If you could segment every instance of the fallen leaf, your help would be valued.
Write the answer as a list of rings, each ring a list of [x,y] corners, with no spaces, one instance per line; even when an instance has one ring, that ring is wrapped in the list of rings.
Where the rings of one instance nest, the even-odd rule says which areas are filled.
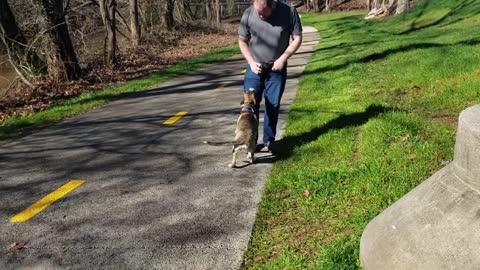
[[[11,250],[19,250],[24,248],[25,246],[25,244],[23,243],[15,242],[11,244],[8,249]]]
[[[404,142],[407,140],[409,140],[407,139],[411,136],[408,134],[407,134],[401,138],[401,141]]]
[[[304,195],[305,197],[309,197],[310,193],[311,192],[307,189],[304,190]]]

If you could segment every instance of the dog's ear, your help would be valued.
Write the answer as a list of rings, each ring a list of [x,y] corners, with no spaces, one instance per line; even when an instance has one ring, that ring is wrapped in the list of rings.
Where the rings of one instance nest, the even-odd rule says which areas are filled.
[[[240,100],[240,105],[243,105],[245,102],[245,97],[242,97],[241,102]]]
[[[257,104],[256,100],[255,95],[252,93],[251,99],[254,106],[256,106],[256,102]]]

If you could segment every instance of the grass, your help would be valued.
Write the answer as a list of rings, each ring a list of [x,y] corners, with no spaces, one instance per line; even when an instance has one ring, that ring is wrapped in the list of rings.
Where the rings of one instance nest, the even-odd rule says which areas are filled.
[[[92,109],[131,93],[147,90],[155,85],[181,75],[186,74],[205,65],[221,61],[240,52],[238,45],[234,44],[225,48],[214,50],[205,55],[188,60],[182,62],[164,70],[153,73],[143,78],[134,80],[124,83],[116,84],[106,89],[82,94],[77,97],[68,100],[62,104],[55,106],[32,115],[11,117],[0,126],[0,140],[11,139],[15,138],[31,129],[37,129],[42,126],[55,123],[67,117],[73,116]]]
[[[282,141],[282,151],[266,184],[251,242],[245,255],[243,269],[359,269],[359,244],[362,231],[371,219],[453,159],[457,116],[462,110],[480,101],[480,2],[473,0],[447,1],[449,0],[422,1],[407,14],[387,20],[367,21],[363,19],[364,13],[358,12],[323,14],[302,14],[303,24],[312,25],[318,29],[322,38],[301,80],[298,94],[289,114],[286,133]]]

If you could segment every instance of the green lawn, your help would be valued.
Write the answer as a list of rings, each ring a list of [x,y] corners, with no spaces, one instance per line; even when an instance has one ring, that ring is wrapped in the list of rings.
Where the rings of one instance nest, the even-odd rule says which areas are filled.
[[[162,82],[169,80],[180,75],[186,74],[205,65],[221,61],[240,52],[238,45],[235,44],[222,49],[214,50],[205,55],[188,60],[161,71],[153,73],[141,79],[134,80],[124,83],[120,83],[106,89],[94,92],[89,92],[68,100],[61,105],[58,105],[30,116],[11,117],[0,126],[0,140],[5,139],[12,139],[17,137],[28,130],[35,130],[42,126],[58,122],[62,119],[84,112],[135,92],[147,90]]]
[[[282,152],[266,184],[251,242],[245,256],[243,269],[359,269],[359,242],[363,230],[371,219],[453,159],[453,152],[457,117],[462,110],[480,101],[480,0],[431,0],[419,3],[416,8],[403,16],[387,20],[365,21],[361,12],[335,13],[326,15],[302,14],[303,23],[318,28],[322,39],[301,80],[299,92],[289,114],[286,133],[282,143]]]

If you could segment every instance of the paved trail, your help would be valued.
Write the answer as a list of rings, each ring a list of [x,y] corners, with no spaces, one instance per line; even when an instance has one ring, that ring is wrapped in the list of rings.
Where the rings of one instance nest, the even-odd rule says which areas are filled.
[[[123,99],[0,147],[0,269],[237,269],[241,264],[243,253],[248,244],[263,186],[272,164],[272,157],[266,153],[260,154],[257,164],[238,169],[227,168],[231,155],[229,147],[217,147],[201,144],[205,140],[229,140],[233,138],[235,121],[240,109],[244,61],[241,57],[235,57],[225,62],[207,67],[191,74],[165,83],[152,90]],[[305,27],[304,42],[300,50],[289,62],[289,78],[284,96],[280,126],[284,125],[285,113],[295,94],[299,77],[318,40],[318,35],[313,28]],[[26,243],[27,248],[19,250],[8,250],[9,245],[15,242]],[[185,112],[168,126],[165,121],[180,112]],[[33,205],[32,211],[21,212]],[[39,213],[30,218],[36,209]],[[66,184],[61,191],[56,190]]]

